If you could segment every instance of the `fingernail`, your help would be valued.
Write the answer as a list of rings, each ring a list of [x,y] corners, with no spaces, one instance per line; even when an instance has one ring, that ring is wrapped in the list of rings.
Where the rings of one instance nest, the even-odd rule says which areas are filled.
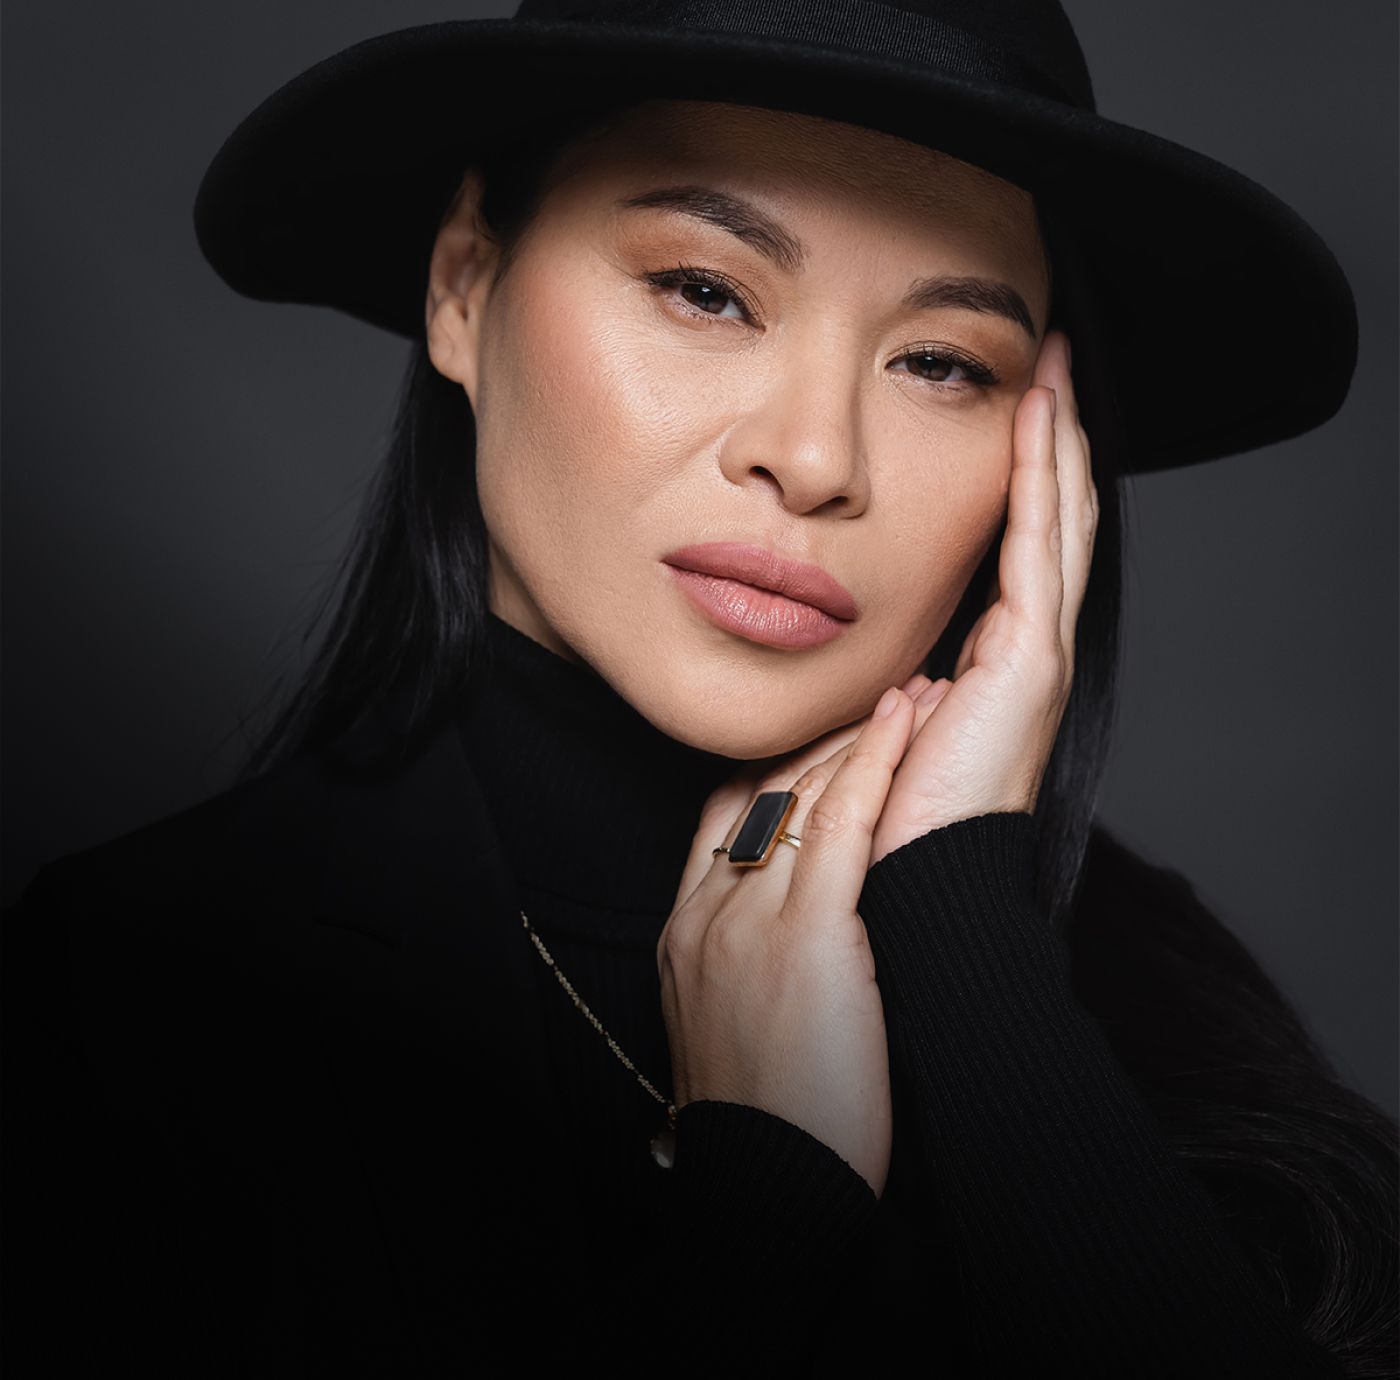
[[[928,704],[941,697],[942,689],[938,684],[934,683],[928,686],[917,698],[915,703],[920,705],[924,704]]]
[[[898,702],[899,690],[892,686],[884,692],[875,710],[873,717],[878,719],[885,717],[892,713]]]

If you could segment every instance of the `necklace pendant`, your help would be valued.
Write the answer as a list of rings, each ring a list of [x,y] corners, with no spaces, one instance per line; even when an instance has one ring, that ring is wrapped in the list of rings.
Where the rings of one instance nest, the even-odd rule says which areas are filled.
[[[674,1130],[667,1129],[656,1134],[651,1140],[651,1152],[653,1157],[662,1168],[669,1169],[674,1165],[676,1138]]]

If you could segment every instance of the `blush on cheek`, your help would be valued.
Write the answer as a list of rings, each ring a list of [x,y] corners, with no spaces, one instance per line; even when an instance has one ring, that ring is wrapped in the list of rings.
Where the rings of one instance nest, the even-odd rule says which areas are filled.
[[[501,361],[515,381],[516,405],[513,418],[516,437],[536,453],[548,454],[565,482],[589,478],[595,463],[608,468],[637,455],[628,438],[649,413],[645,364],[623,330],[608,317],[606,292],[581,268],[565,273],[552,266],[535,267],[533,262],[519,277],[521,287],[514,301],[507,360]]]
[[[534,257],[524,261],[490,334],[489,382],[478,427],[477,479],[483,514],[494,538],[536,599],[550,599],[556,615],[577,600],[575,567],[607,563],[636,542],[627,522],[638,522],[661,488],[667,448],[646,393],[636,347],[600,314],[586,272],[561,273]]]
[[[897,543],[897,548],[923,551],[912,586],[926,592],[924,611],[930,647],[945,626],[990,546],[999,539],[1005,504],[987,467],[975,487],[966,477],[962,483],[949,482],[932,490],[935,501],[917,509],[911,502],[904,511],[918,511],[919,530]]]

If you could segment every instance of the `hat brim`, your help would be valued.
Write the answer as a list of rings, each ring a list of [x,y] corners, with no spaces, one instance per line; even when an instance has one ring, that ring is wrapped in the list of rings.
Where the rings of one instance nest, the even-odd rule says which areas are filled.
[[[231,288],[255,300],[325,305],[412,339],[423,332],[427,266],[440,219],[464,172],[523,107],[533,122],[567,119],[571,110],[621,99],[709,99],[806,113],[878,129],[977,164],[1053,204],[1082,247],[1116,357],[1133,363],[1114,374],[1129,473],[1178,467],[1283,441],[1318,427],[1336,413],[1347,395],[1357,359],[1357,310],[1346,276],[1320,236],[1281,199],[1238,171],[1172,141],[1061,102],[866,54],[744,35],[555,20],[485,19],[414,26],[362,41],[323,60],[279,88],[238,124],[206,169],[194,202],[195,231],[203,255]],[[1309,348],[1306,373],[1298,373],[1298,346]]]

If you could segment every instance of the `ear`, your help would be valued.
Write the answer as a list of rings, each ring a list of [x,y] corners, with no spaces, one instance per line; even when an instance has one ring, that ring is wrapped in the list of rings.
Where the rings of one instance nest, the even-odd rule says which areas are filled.
[[[425,314],[426,336],[431,362],[442,375],[462,385],[475,409],[477,397],[480,338],[483,310],[497,263],[497,244],[487,232],[479,212],[483,183],[480,171],[469,169],[440,226],[431,257]]]

